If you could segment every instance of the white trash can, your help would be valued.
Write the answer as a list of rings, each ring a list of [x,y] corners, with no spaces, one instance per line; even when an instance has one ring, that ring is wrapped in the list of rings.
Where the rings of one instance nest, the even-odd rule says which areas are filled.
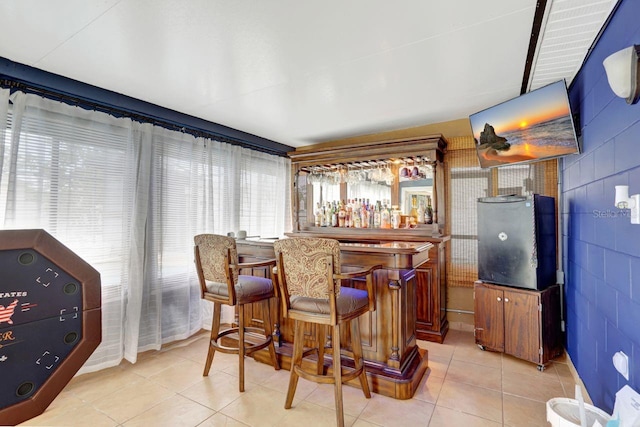
[[[547,421],[550,422],[552,427],[581,427],[579,402],[575,399],[565,398],[552,398],[546,403],[547,413]],[[611,418],[611,416],[602,410],[589,404],[585,403],[586,422],[587,427],[592,427],[596,420],[604,427]]]

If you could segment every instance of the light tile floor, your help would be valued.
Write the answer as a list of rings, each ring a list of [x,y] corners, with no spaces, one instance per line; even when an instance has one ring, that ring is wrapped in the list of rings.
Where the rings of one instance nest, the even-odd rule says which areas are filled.
[[[300,379],[293,406],[290,410],[284,410],[284,404],[289,374],[286,370],[275,371],[271,366],[246,359],[246,392],[238,393],[238,377],[237,356],[217,353],[209,377],[202,377],[208,342],[207,335],[203,332],[183,342],[173,344],[159,351],[141,354],[136,365],[125,362],[117,367],[75,377],[43,414],[22,424],[32,426],[224,426],[335,426],[335,410],[332,385],[319,385]],[[555,397],[574,397],[574,380],[564,357],[555,360],[541,373],[535,365],[506,355],[481,350],[476,346],[471,332],[450,330],[443,344],[419,341],[419,346],[429,350],[429,368],[413,398],[409,400],[398,400],[375,394],[369,399],[365,399],[360,389],[344,387],[345,423],[354,427],[377,426],[467,426],[547,426],[545,401]]]

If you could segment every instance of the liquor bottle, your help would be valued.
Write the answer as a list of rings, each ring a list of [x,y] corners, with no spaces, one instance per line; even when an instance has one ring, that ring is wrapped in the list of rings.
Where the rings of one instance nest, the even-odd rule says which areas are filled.
[[[329,227],[331,226],[332,222],[332,217],[331,206],[330,202],[326,202],[325,209],[325,217],[324,226]]]
[[[369,207],[369,228],[375,228],[375,223],[374,225],[375,219],[375,206],[372,204],[370,204]]]
[[[390,229],[391,227],[390,217],[390,213],[386,204],[385,204],[382,209],[381,214],[381,228],[386,229]]]
[[[411,198],[411,209],[409,215],[413,219],[413,223],[417,223],[419,221],[418,220],[417,198],[414,194]]]
[[[358,207],[356,207],[354,211],[352,213],[353,227],[356,228],[361,228],[362,224],[361,219],[360,208]]]
[[[338,226],[341,227],[345,227],[346,217],[346,210],[344,205],[344,201],[340,201],[339,209],[338,214]]]
[[[434,223],[433,222],[433,212],[431,204],[431,197],[427,195],[427,206],[425,212],[425,223],[430,224]]]
[[[361,223],[361,227],[364,228],[368,228],[369,226],[369,212],[366,205],[364,201],[364,199],[362,199],[362,203],[360,209]]]
[[[381,228],[381,206],[380,201],[377,201],[374,210],[374,218],[373,227],[376,228]]]
[[[332,204],[332,221],[331,226],[334,227],[338,227],[338,208],[335,201]]]
[[[400,227],[401,217],[400,211],[397,206],[394,205],[391,214],[391,226],[393,229],[397,229]]]
[[[314,222],[316,227],[320,227],[322,224],[322,218],[323,216],[321,206],[319,201],[316,206]]]
[[[425,210],[424,203],[421,201],[417,210],[417,223],[420,224],[424,224],[425,222]]]
[[[281,332],[279,328],[279,324],[275,322],[274,327],[274,329],[272,334],[273,342],[275,347],[281,347],[282,345],[282,339]]]

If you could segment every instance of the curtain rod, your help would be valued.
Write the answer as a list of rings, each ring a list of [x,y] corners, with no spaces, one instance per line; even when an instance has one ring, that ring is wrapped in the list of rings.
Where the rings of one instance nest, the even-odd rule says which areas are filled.
[[[20,91],[41,96],[45,98],[62,102],[66,104],[89,110],[93,110],[109,114],[115,117],[125,117],[143,123],[149,123],[167,129],[180,132],[187,133],[196,137],[201,137],[227,143],[249,149],[283,157],[286,157],[286,153],[261,146],[250,144],[245,141],[187,125],[133,112],[128,110],[111,106],[87,99],[59,92],[27,83],[3,76],[5,78],[0,78],[0,87],[9,89],[12,93],[15,91]]]

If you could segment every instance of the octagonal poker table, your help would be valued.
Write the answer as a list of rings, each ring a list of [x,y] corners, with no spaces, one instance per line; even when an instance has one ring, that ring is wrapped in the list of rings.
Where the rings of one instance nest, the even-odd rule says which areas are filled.
[[[41,414],[62,390],[93,352],[101,341],[101,290],[100,273],[44,230],[0,230],[0,425],[14,425]]]

